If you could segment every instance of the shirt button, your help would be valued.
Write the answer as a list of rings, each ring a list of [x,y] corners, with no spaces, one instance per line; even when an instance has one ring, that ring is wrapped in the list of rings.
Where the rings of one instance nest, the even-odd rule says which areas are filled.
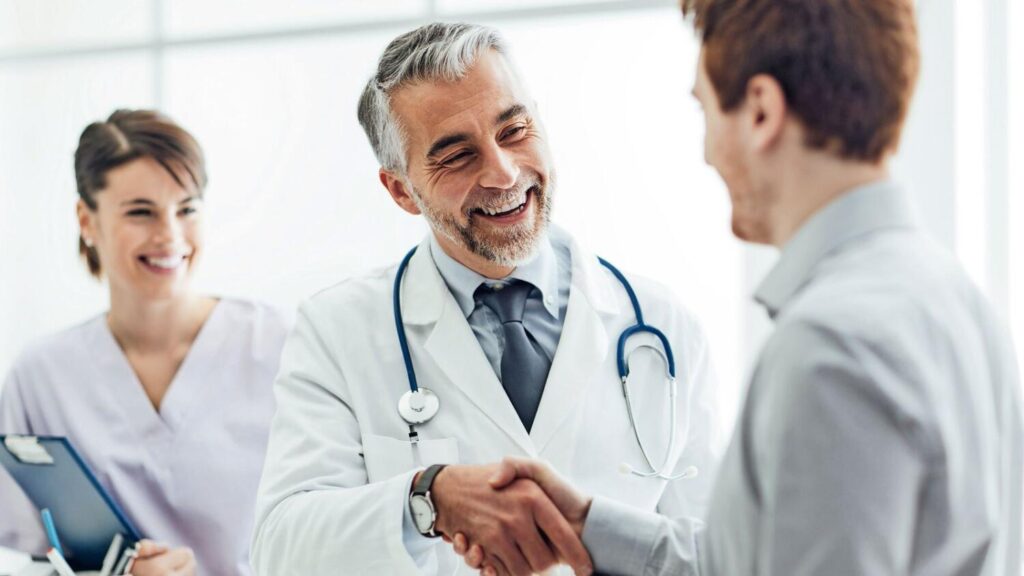
[[[503,289],[506,285],[502,283],[496,283],[492,285],[492,289],[495,291],[499,291]]]

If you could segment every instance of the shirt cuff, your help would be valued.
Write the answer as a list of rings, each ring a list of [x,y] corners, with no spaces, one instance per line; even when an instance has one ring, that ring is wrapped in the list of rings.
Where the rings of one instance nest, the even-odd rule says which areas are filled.
[[[416,528],[408,501],[416,474],[412,474],[406,486],[406,500],[403,508],[402,539],[407,551],[416,563],[420,570],[426,572],[436,560],[435,556],[431,553],[437,540],[423,535]]]
[[[582,541],[591,556],[595,572],[605,574],[641,575],[645,572],[663,518],[658,514],[645,511],[599,496],[594,496],[583,528]]]

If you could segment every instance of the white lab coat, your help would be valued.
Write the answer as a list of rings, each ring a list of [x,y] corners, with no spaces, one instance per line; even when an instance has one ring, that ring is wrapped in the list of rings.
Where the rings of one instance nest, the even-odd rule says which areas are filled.
[[[285,348],[275,389],[277,405],[258,501],[252,565],[261,576],[293,574],[449,574],[468,571],[440,538],[425,554],[413,559],[403,540],[403,516],[415,470],[435,462],[481,464],[512,455],[544,459],[582,490],[671,516],[702,516],[718,455],[718,432],[714,427],[713,380],[705,338],[695,318],[678,305],[663,286],[631,276],[647,322],[663,330],[674,347],[679,385],[676,451],[670,457],[675,472],[694,465],[700,472],[696,478],[671,482],[622,473],[621,462],[642,467],[642,456],[631,429],[615,364],[618,335],[636,321],[624,288],[595,258],[571,241],[572,283],[563,331],[531,433],[526,432],[462,312],[440,276],[425,241],[410,262],[402,289],[404,323],[420,387],[432,389],[440,398],[440,411],[432,421],[418,427],[421,441],[415,450],[408,441],[409,428],[397,411],[397,401],[409,388],[395,329],[392,301],[395,266],[327,288],[305,303]],[[664,460],[669,437],[668,391],[660,358],[647,349],[633,355],[631,384],[639,426],[656,465]],[[645,335],[632,338],[626,352],[655,339]]]

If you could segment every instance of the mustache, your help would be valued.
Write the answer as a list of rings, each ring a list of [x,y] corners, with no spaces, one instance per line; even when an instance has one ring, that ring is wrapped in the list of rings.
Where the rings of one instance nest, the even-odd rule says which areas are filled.
[[[535,193],[543,193],[543,188],[535,175],[516,183],[514,187],[497,192],[493,189],[480,189],[471,194],[470,201],[465,208],[465,212],[469,214],[476,210],[483,209],[496,209],[525,196],[528,191],[534,189]]]

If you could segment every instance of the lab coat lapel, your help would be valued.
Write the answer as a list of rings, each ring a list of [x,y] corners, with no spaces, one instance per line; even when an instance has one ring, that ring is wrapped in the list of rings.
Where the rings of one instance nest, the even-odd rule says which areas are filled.
[[[587,392],[609,352],[610,342],[602,315],[614,318],[619,311],[615,293],[615,281],[606,274],[595,256],[580,249],[574,242],[570,241],[572,260],[572,279],[566,316],[562,332],[531,434],[538,451],[542,452],[561,426],[572,414]]]
[[[418,249],[409,266],[403,289],[403,316],[406,324],[433,325],[423,347],[444,374],[467,398],[530,456],[537,456],[534,446],[455,299],[449,292],[430,255],[429,245],[425,242]],[[427,370],[417,366],[421,386],[431,388]],[[446,399],[441,395],[441,411],[445,410]]]

